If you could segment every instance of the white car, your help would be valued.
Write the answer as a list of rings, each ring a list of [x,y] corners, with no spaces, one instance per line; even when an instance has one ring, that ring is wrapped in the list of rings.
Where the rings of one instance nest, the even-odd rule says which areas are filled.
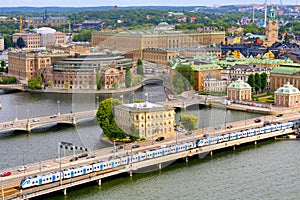
[[[28,166],[24,165],[26,166],[21,166],[18,170],[19,172],[24,171],[28,169]]]
[[[41,120],[39,118],[35,118],[31,121],[35,122],[39,122]]]

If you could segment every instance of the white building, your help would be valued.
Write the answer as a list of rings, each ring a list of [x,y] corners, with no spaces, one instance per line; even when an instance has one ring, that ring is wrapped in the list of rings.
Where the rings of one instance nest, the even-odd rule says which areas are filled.
[[[56,30],[48,27],[44,27],[37,29],[37,33],[41,34],[40,35],[40,46],[43,47],[47,47],[45,46],[50,45],[65,44],[66,42],[66,36],[65,34],[60,32],[56,32]]]

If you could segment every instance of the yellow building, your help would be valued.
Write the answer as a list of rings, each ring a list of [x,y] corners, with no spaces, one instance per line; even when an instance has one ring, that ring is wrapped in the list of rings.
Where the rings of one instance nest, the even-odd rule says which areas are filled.
[[[39,48],[40,46],[40,34],[36,33],[16,33],[14,34],[13,35],[13,42],[17,42],[18,38],[22,38],[25,44],[25,47],[30,48]]]
[[[117,32],[92,32],[92,46],[98,46],[102,48],[117,49],[123,51],[142,50],[146,48],[160,48],[164,49],[171,48],[188,48],[197,46],[202,45],[209,45],[214,44],[218,45],[225,41],[225,32],[214,32],[216,31],[208,32],[201,32],[193,31],[195,32],[181,31],[157,31],[152,30],[148,31],[132,31],[116,33]],[[142,52],[139,53],[142,54]]]
[[[168,135],[175,134],[174,128],[175,122],[175,115],[174,108],[148,102],[144,102],[142,103],[138,103],[124,104],[114,107],[114,114],[117,124],[125,133],[130,134],[130,128],[133,123],[138,130],[140,138],[148,138],[160,136],[164,136]]]

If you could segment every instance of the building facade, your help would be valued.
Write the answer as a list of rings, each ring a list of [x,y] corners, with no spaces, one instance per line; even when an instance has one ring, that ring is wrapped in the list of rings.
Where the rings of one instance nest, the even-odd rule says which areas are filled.
[[[122,87],[124,87],[125,81],[125,69],[119,69],[115,67],[108,67],[104,69],[103,70],[101,75],[102,81],[102,88],[107,89],[113,89],[118,85]]]
[[[125,133],[130,134],[130,128],[133,124],[138,129],[140,138],[149,138],[153,137],[171,135],[175,133],[174,129],[175,121],[175,115],[174,108],[148,102],[144,102],[142,103],[138,103],[124,104],[114,107],[114,114],[117,124]]]
[[[4,50],[4,37],[2,36],[0,36],[0,51]]]
[[[92,54],[83,55],[75,54],[75,55],[56,62],[53,65],[53,87],[59,89],[82,89],[97,90],[97,80],[96,76],[98,72],[104,76],[101,78],[105,78],[105,73],[109,73],[114,72],[118,74],[110,75],[114,77],[110,80],[117,80],[122,81],[123,74],[126,67],[132,68],[132,60],[124,57],[120,55]],[[103,88],[111,88],[113,82],[107,81],[108,84],[105,84]],[[111,70],[106,72],[107,66],[114,66],[115,70]],[[117,86],[122,86],[122,83]]]
[[[239,79],[234,82],[230,83],[227,88],[227,94],[228,100],[246,101],[250,101],[252,100],[251,93],[252,88],[251,87],[248,83],[246,83],[242,80]]]
[[[288,82],[282,87],[278,88],[274,93],[275,106],[286,107],[299,107],[300,105],[300,93],[298,88],[296,88]]]
[[[204,78],[204,92],[215,92],[219,93],[226,92],[227,86],[229,82],[228,81],[228,80],[217,79],[210,74]]]
[[[120,33],[112,32],[92,32],[92,46],[98,46],[102,48],[117,49],[124,51],[141,50],[148,48],[160,48],[164,49],[173,48],[188,48],[197,46],[202,45],[221,44],[225,39],[225,32],[203,32],[171,31],[138,31],[118,32]]]
[[[37,78],[38,74],[38,72],[42,72],[47,68],[51,66],[53,61],[62,59],[68,55],[64,54],[52,54],[36,52],[27,52],[23,51],[25,52],[9,52],[8,57],[8,61],[9,65],[8,69],[8,73],[10,76],[14,76],[18,78],[19,79],[25,80],[29,80],[31,78]]]
[[[270,73],[270,89],[271,91],[275,91],[276,89],[281,87],[283,85],[288,82],[297,88],[300,88],[300,64],[292,63],[288,64],[281,64],[280,67],[274,68]]]
[[[13,42],[17,42],[18,38],[22,38],[24,40],[25,46],[25,47],[30,48],[39,48],[40,46],[40,34],[36,33],[17,33],[13,34]]]

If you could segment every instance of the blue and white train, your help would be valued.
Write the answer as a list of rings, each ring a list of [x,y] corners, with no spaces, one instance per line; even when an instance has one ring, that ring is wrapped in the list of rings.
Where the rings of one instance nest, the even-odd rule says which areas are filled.
[[[38,186],[76,177],[94,172],[97,172],[109,169],[112,169],[119,166],[126,166],[132,163],[138,162],[149,159],[165,156],[171,154],[189,150],[194,148],[206,146],[238,139],[242,138],[249,137],[261,134],[265,134],[270,132],[283,130],[288,129],[293,127],[298,121],[293,121],[295,122],[290,122],[274,124],[267,126],[245,130],[238,132],[234,132],[215,137],[203,138],[199,139],[195,142],[196,141],[191,141],[159,148],[143,151],[137,152],[132,155],[128,155],[121,157],[119,157],[105,161],[102,161],[85,166],[75,167],[70,168],[62,170],[58,172],[52,172],[47,174],[30,177],[25,177],[21,180],[20,185],[20,189],[24,189],[32,187]]]

